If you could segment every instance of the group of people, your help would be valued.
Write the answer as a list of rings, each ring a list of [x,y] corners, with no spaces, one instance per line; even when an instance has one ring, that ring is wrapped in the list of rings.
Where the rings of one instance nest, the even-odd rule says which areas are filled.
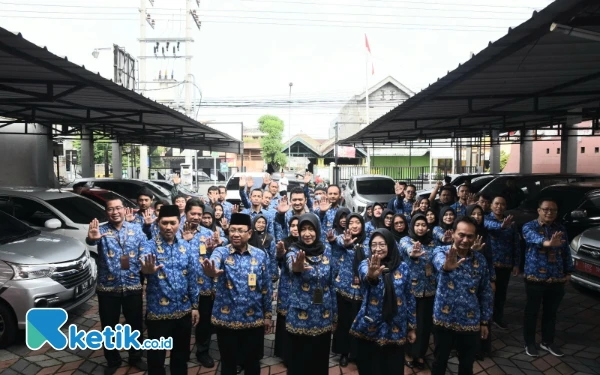
[[[170,365],[172,374],[186,373],[190,352],[191,329],[195,327],[197,357],[203,367],[215,366],[208,350],[212,332],[217,334],[222,374],[259,374],[264,350],[263,335],[275,331],[274,354],[282,359],[290,374],[328,374],[330,349],[340,356],[339,364],[344,367],[354,360],[360,374],[403,374],[405,366],[422,369],[432,333],[435,348],[431,374],[444,374],[451,351],[456,349],[460,374],[472,374],[475,358],[491,352],[491,323],[506,329],[503,313],[509,276],[519,274],[520,237],[511,217],[504,217],[505,197],[474,197],[464,185],[453,191],[451,187],[439,185],[429,201],[415,200],[416,186],[396,183],[396,196],[385,206],[376,202],[362,215],[340,206],[341,190],[335,185],[315,189],[313,199],[307,190],[311,177],[307,172],[304,188],[294,188],[281,196],[278,184],[266,177],[261,187],[253,187],[253,179],[240,178],[240,195],[245,209],[224,205],[224,194],[210,187],[208,202],[192,199],[149,207],[153,197],[140,193],[138,213],[127,213],[118,197],[107,201],[108,224],[91,223],[87,243],[98,244],[99,260],[98,300],[102,327],[117,325],[122,310],[128,324],[142,332],[142,285],[146,283],[146,323],[149,338],[173,337]],[[541,348],[559,356],[561,352],[554,344],[554,327],[557,308],[573,266],[563,227],[556,221],[557,205],[551,200],[540,201],[539,218],[522,227],[526,248],[524,272],[528,297],[524,328],[526,354],[538,355],[535,339],[537,313],[544,303]],[[149,354],[147,366],[138,351],[130,351],[129,363],[152,374],[164,374],[165,351]],[[105,350],[109,375],[118,369],[121,359],[117,351]],[[214,213],[220,204],[223,215],[218,219]],[[277,318],[273,324],[273,301]],[[440,189],[440,202],[433,199]]]

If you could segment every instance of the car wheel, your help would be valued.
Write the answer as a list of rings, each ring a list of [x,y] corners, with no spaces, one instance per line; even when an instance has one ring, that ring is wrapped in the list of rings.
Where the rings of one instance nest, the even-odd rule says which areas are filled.
[[[0,304],[0,349],[4,349],[13,343],[18,330],[16,318],[12,309],[8,304],[2,301]]]

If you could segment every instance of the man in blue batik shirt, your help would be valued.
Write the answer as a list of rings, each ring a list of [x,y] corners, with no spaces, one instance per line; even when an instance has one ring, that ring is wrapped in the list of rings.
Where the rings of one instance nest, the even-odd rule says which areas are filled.
[[[263,191],[257,188],[251,191],[250,200],[251,208],[246,208],[241,212],[250,216],[252,221],[258,214],[264,215],[268,219],[267,230],[268,233],[275,238],[274,227],[275,214],[274,210],[267,210],[262,207],[262,197]]]
[[[550,199],[542,199],[538,205],[538,218],[525,224],[523,228],[523,234],[526,244],[526,248],[524,269],[527,300],[524,316],[524,324],[523,328],[526,354],[533,357],[539,356],[536,340],[536,332],[537,318],[540,307],[543,303],[542,330],[542,339],[541,348],[560,358],[564,354],[554,342],[557,311],[565,293],[564,287],[575,270],[567,236],[564,226],[556,222],[558,207],[556,202]]]
[[[128,213],[126,217],[127,221],[140,225],[142,227],[149,222],[148,215],[150,215],[150,219],[155,219],[156,217],[153,212],[151,208],[153,199],[153,193],[149,190],[143,187],[137,194],[137,200],[136,200],[139,210],[135,213],[131,212],[132,210],[127,209]]]
[[[199,320],[198,305],[198,293],[196,267],[197,258],[191,250],[188,242],[178,237],[180,215],[178,206],[173,205],[161,207],[158,222],[160,232],[158,237],[147,241],[144,246],[144,253],[142,259],[142,272],[147,276],[146,301],[146,324],[149,338],[158,340],[162,337],[171,337],[173,341],[170,357],[170,367],[172,375],[187,375],[187,364],[190,354],[191,328],[196,326]],[[166,350],[153,351],[148,357],[149,374],[165,374]]]
[[[450,206],[456,211],[457,216],[466,216],[466,209],[469,204],[469,197],[472,201],[473,197],[470,194],[470,186],[463,184],[458,187],[458,201]]]
[[[416,186],[408,183],[403,191],[404,197],[400,196],[393,199],[389,202],[387,208],[391,210],[396,214],[400,214],[404,215],[406,219],[410,222],[411,216],[415,208]],[[390,202],[393,205],[389,206]]]
[[[439,247],[434,250],[433,264],[438,274],[438,283],[434,305],[434,312],[433,316],[435,341],[434,358],[432,369],[432,375],[444,375],[451,350],[456,346],[459,362],[458,374],[472,375],[475,358],[480,337],[485,340],[489,333],[489,323],[491,318],[492,292],[489,273],[485,257],[480,252],[471,250],[476,238],[476,225],[473,219],[469,217],[461,217],[454,223],[453,244]]]
[[[234,209],[234,205],[226,200],[227,192],[227,187],[222,185],[218,187],[219,191],[219,200],[218,198],[219,203],[223,206],[224,214],[228,221],[232,220],[231,219],[231,213],[232,215]]]
[[[109,196],[106,201],[107,224],[100,225],[96,218],[90,224],[86,243],[92,246],[97,245],[98,253],[98,279],[96,291],[98,296],[99,312],[102,329],[109,327],[115,328],[120,321],[121,310],[132,330],[143,332],[143,311],[142,286],[140,280],[140,253],[144,248],[146,236],[138,225],[125,221],[126,210],[120,197],[114,196]],[[115,373],[121,365],[121,359],[118,350],[103,349],[107,364],[104,373],[110,375]],[[129,364],[143,371],[147,370],[147,364],[142,361],[142,352],[134,349],[129,349]],[[141,333],[137,341],[143,343],[143,337]]]
[[[216,295],[211,320],[212,324],[216,327],[219,350],[221,357],[221,374],[226,375],[236,375],[238,360],[243,366],[246,375],[260,375],[260,360],[264,350],[264,334],[270,333],[272,322],[272,288],[271,275],[268,268],[268,255],[263,251],[248,244],[252,233],[250,215],[233,213],[229,230],[230,238],[230,246],[214,249],[210,259],[204,259],[203,269],[206,276],[218,278],[215,289]]]
[[[314,209],[314,213],[320,218],[321,228],[321,241],[325,243],[328,232],[333,229],[335,216],[338,210],[341,199],[341,189],[336,185],[333,184],[328,186],[326,196],[319,200],[319,206]]]

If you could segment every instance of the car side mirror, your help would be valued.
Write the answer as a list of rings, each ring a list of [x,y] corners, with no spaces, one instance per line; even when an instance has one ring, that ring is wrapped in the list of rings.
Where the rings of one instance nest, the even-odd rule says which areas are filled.
[[[575,210],[571,212],[571,218],[574,219],[579,219],[586,218],[587,216],[587,211],[585,210]]]
[[[355,196],[355,192],[353,191],[352,190],[350,194],[352,198],[353,197]]]
[[[57,229],[61,227],[62,225],[61,221],[57,219],[48,219],[44,224],[45,228],[52,229]]]

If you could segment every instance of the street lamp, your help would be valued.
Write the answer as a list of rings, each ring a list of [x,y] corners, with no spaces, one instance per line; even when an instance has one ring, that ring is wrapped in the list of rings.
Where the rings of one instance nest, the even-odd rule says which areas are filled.
[[[114,48],[110,47],[106,47],[108,48],[95,48],[93,52],[92,51],[92,56],[97,59],[100,53],[99,51],[104,50],[111,50]]]
[[[293,84],[291,81],[289,84],[289,96],[288,117],[288,165],[288,169],[289,169],[291,162],[291,93]]]

